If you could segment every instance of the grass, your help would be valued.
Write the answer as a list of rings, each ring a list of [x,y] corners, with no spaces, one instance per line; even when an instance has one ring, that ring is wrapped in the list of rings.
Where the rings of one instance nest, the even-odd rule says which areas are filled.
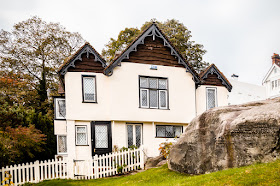
[[[51,180],[42,182],[35,185],[49,186],[64,185],[68,186],[69,185],[138,185],[142,186],[151,185],[280,185],[280,160],[269,163],[260,163],[244,167],[238,168],[229,169],[208,174],[200,175],[196,175],[192,176],[171,171],[168,169],[167,165],[163,165],[162,167],[150,169],[146,171],[132,175],[126,176],[105,178],[93,180]]]

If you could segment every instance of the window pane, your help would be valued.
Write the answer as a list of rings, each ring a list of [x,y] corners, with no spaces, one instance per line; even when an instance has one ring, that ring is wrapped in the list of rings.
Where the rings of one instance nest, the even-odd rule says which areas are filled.
[[[136,135],[136,146],[139,147],[140,147],[141,143],[141,126],[140,125],[136,125],[135,127]]]
[[[77,144],[80,145],[86,145],[86,133],[77,133]]]
[[[166,100],[166,96],[167,92],[165,91],[160,91],[160,96],[159,94],[160,100],[160,107],[162,108],[166,108],[167,106]]]
[[[174,135],[173,126],[166,126],[166,137],[174,137]]]
[[[59,100],[57,101],[58,109],[57,107],[58,111],[59,117],[61,117],[65,118],[66,114],[65,101],[66,100]]]
[[[148,91],[150,92],[149,99],[150,97],[150,107],[155,108],[159,107],[158,106],[158,91],[156,90],[152,90]]]
[[[58,147],[58,153],[66,153],[67,151],[67,144],[66,140],[67,140],[66,136],[58,136],[58,143],[57,141]]]
[[[157,137],[165,137],[165,126],[156,126],[156,131]]]
[[[180,126],[174,126],[175,137],[180,137],[180,136],[182,133],[182,127]]]
[[[216,104],[214,103],[216,103],[215,96],[215,90],[213,89],[207,89],[208,104],[208,109],[214,108]]]
[[[77,132],[80,133],[86,133],[86,127],[77,127]]]
[[[132,146],[133,144],[133,126],[131,125],[127,125],[127,129],[128,141],[128,147]]]
[[[140,80],[140,87],[144,88],[148,88],[148,78],[141,77]]]
[[[158,88],[157,82],[157,78],[150,78],[149,81],[149,88]]]
[[[141,106],[146,107],[148,106],[148,90],[141,90]]]
[[[84,100],[94,101],[95,99],[95,81],[93,80],[96,80],[92,77],[84,77],[83,81],[84,83]]]
[[[96,142],[95,147],[98,148],[108,148],[108,138],[107,125],[95,125],[95,144]]]
[[[167,80],[165,79],[159,79],[159,89],[167,89]]]

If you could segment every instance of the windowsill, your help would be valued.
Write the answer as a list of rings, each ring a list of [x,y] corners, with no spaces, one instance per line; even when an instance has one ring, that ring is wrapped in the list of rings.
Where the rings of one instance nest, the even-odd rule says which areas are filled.
[[[53,120],[65,120],[67,119],[62,119],[56,118]]]
[[[97,105],[97,102],[84,101],[81,102],[84,103],[96,103]]]
[[[161,108],[150,108],[138,107],[141,109],[150,109],[163,110],[171,110],[169,108],[165,109]]]
[[[67,151],[66,153],[57,153],[57,155],[68,155]]]

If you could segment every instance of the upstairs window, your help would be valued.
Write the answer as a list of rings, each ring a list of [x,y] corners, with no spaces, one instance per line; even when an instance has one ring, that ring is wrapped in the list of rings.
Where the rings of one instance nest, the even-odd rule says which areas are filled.
[[[143,108],[149,108],[164,109],[168,109],[168,82],[167,78],[156,77],[152,77],[140,76],[139,91],[140,89],[140,107]]]
[[[94,76],[89,76],[83,75],[82,78],[83,94],[83,102],[87,102],[96,103],[96,77]]]
[[[206,88],[206,103],[207,101],[206,105],[207,109],[208,110],[217,106],[217,97],[216,88]]]
[[[156,137],[169,138],[181,137],[179,136],[182,134],[183,130],[183,126],[171,125],[156,125]]]
[[[55,119],[59,119],[57,120],[61,119],[64,120],[66,117],[66,111],[65,98],[54,98],[55,103],[54,107],[55,105]]]

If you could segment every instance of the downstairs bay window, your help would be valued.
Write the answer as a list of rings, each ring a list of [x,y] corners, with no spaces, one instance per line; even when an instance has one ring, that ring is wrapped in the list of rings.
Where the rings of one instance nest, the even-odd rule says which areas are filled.
[[[67,136],[65,135],[57,135],[57,154],[66,154],[67,152]]]

